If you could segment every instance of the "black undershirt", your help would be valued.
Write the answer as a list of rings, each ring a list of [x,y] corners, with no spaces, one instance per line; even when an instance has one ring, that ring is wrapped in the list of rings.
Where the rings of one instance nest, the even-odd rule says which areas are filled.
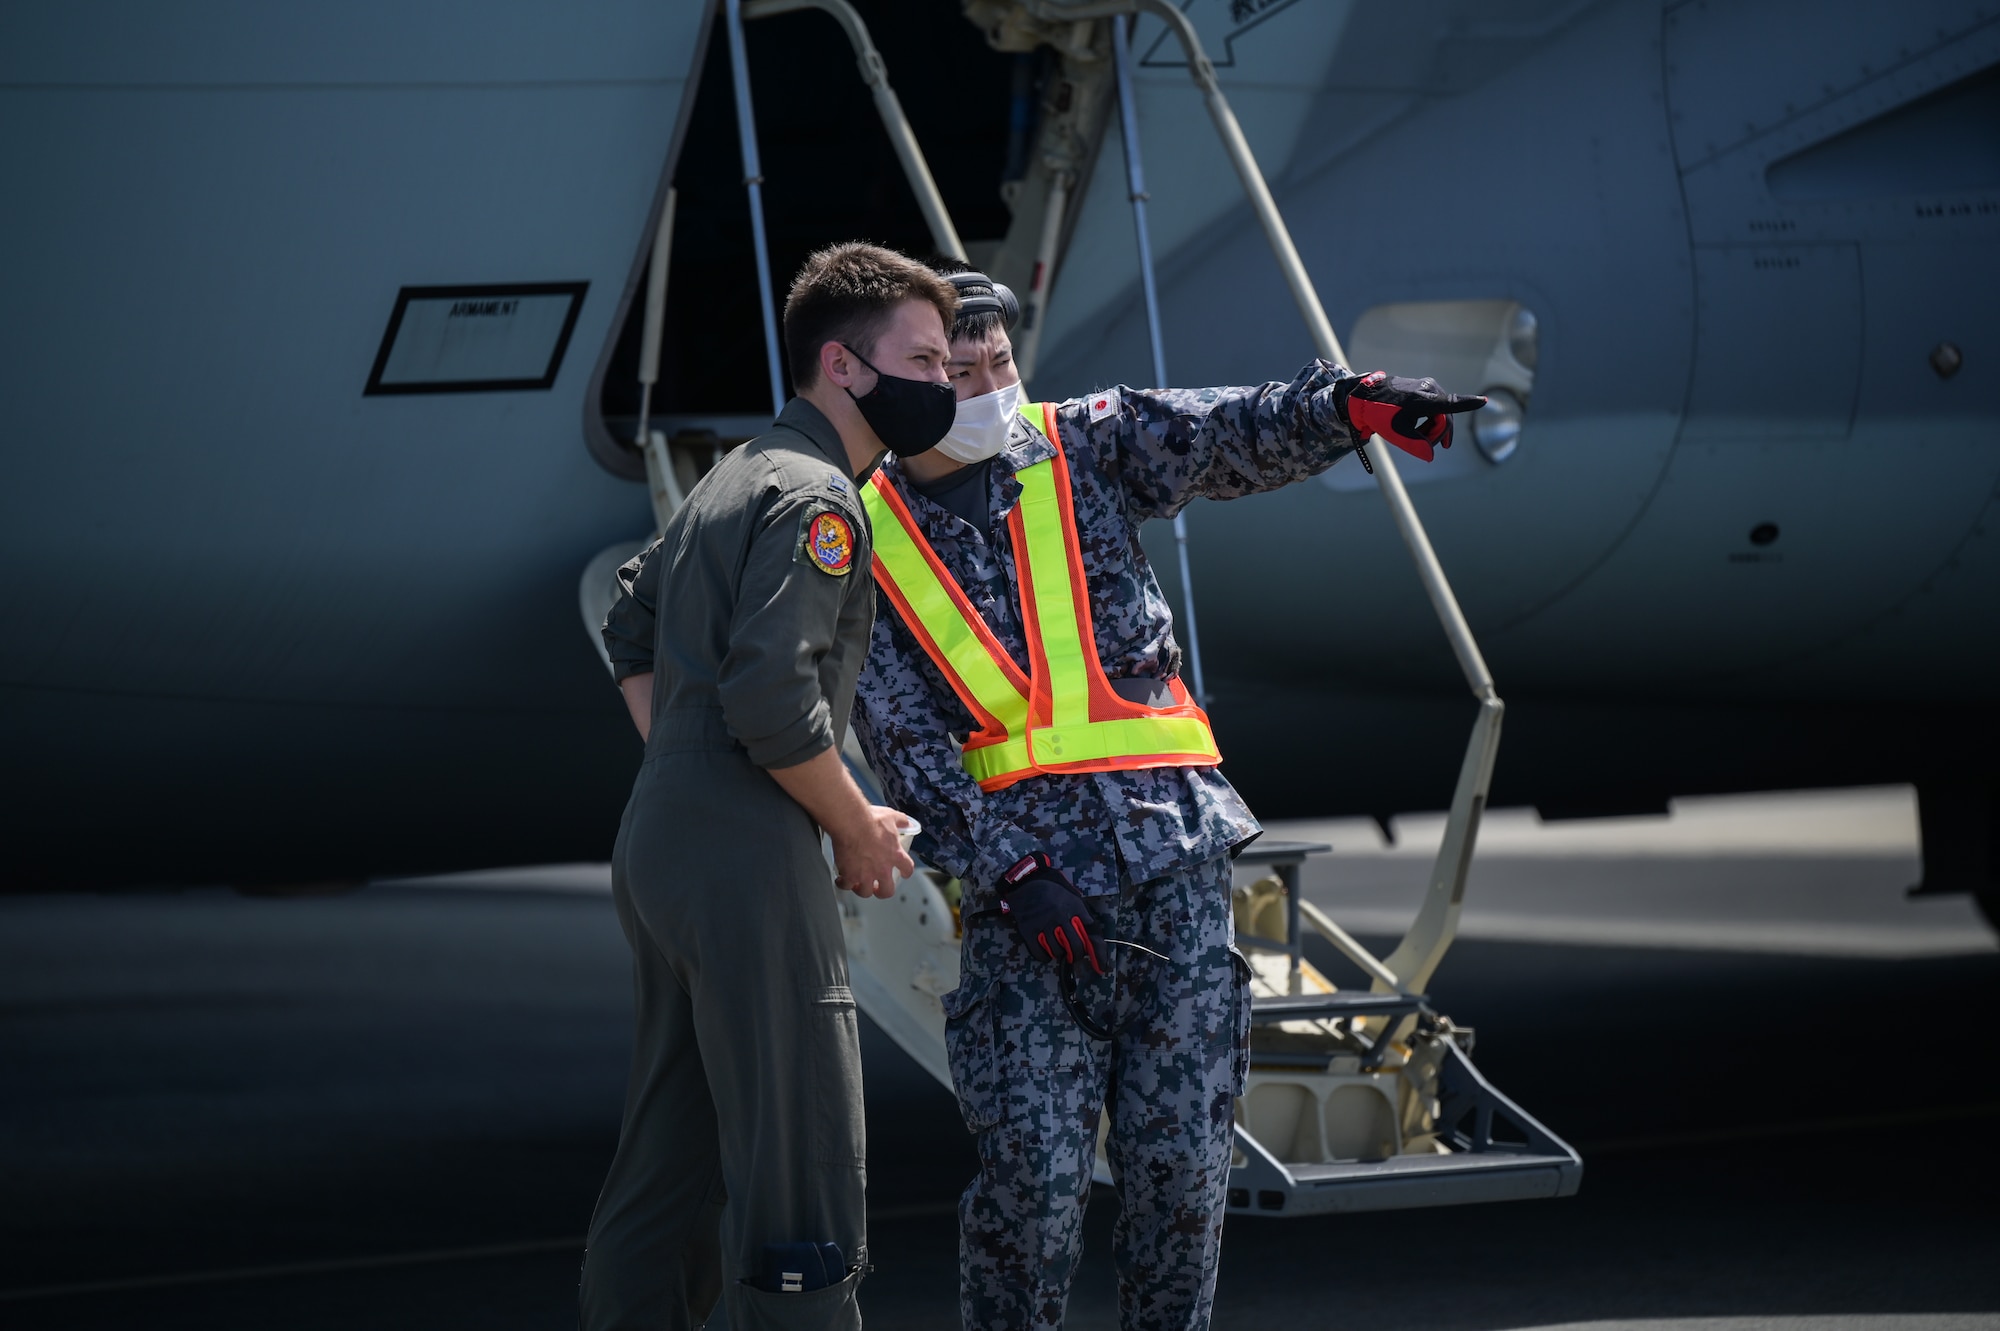
[[[930,484],[911,483],[914,489],[984,534],[990,521],[990,471],[993,460],[989,458],[978,463],[969,464]]]

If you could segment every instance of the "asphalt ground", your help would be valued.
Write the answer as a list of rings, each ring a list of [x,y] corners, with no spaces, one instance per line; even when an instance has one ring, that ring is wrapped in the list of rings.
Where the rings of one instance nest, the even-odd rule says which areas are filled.
[[[221,892],[0,898],[0,1327],[560,1327],[572,1325],[580,1238],[615,1139],[630,1028],[627,956],[606,898],[563,871],[521,871],[500,887],[377,886],[343,898],[267,900]],[[2000,1327],[2000,1060],[2000,958],[1971,916],[1902,901],[1896,848],[1857,846],[1835,854],[1716,853],[1483,856],[1473,886],[1498,905],[1455,949],[1430,989],[1439,1007],[1478,1030],[1477,1062],[1492,1080],[1586,1155],[1583,1192],[1570,1200],[1301,1220],[1230,1220],[1215,1325],[1368,1326],[1372,1331],[1560,1326],[1914,1328]],[[870,1026],[865,1028],[874,1273],[863,1292],[870,1327],[955,1326],[954,1200],[972,1160],[952,1099]],[[1351,847],[1310,867],[1306,889],[1330,908],[1390,911],[1423,885],[1426,859],[1419,836],[1400,847]],[[1097,1195],[1068,1325],[1116,1325],[1108,1236],[1116,1200]],[[1650,920],[1674,945],[1633,946]],[[1780,946],[1789,909],[1799,943]]]

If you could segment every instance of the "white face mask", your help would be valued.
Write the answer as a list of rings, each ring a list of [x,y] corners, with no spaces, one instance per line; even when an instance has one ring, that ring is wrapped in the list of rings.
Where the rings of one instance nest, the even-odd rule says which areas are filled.
[[[993,392],[958,402],[953,427],[935,448],[939,454],[962,463],[976,463],[999,455],[1007,441],[1021,400],[1021,387],[1018,382]]]

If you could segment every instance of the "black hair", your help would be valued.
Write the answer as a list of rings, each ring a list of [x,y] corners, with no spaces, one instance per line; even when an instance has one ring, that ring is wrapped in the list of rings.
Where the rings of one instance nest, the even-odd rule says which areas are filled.
[[[925,261],[933,272],[947,279],[956,289],[962,305],[948,335],[953,342],[966,339],[984,342],[995,333],[1009,330],[1019,316],[1019,307],[1012,291],[961,260],[946,255],[933,255]]]

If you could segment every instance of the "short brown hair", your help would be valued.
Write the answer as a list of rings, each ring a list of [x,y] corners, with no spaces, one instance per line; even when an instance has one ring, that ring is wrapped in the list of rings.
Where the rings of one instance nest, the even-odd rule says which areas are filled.
[[[795,389],[807,389],[819,380],[819,352],[827,341],[843,342],[865,357],[871,354],[895,307],[911,299],[925,300],[937,308],[947,332],[955,322],[958,300],[956,289],[928,267],[895,251],[865,242],[846,242],[823,248],[808,257],[791,286],[784,308],[784,339]]]

